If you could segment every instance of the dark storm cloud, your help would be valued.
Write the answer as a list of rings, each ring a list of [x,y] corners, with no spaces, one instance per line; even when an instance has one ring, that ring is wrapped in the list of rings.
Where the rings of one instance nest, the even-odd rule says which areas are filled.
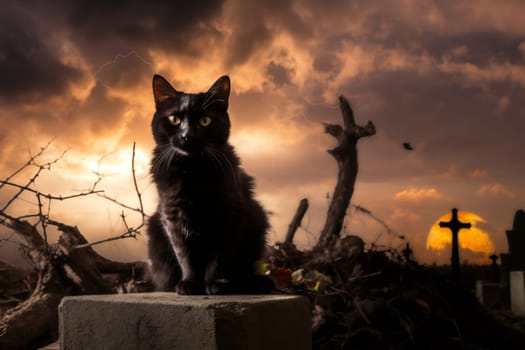
[[[337,74],[340,72],[341,62],[334,54],[328,53],[323,50],[314,58],[313,64],[313,68],[317,71],[322,72],[331,72]]]
[[[247,1],[237,0],[231,4],[232,12],[229,25],[232,27],[232,35],[231,40],[227,48],[227,55],[225,61],[226,66],[241,64],[246,62],[259,52],[263,51],[271,40],[278,34],[288,34],[299,40],[307,40],[313,33],[312,29],[297,12],[294,0]]]
[[[59,148],[73,148],[80,158],[94,159],[118,147],[128,147],[133,139],[144,154],[152,144],[149,123],[154,106],[151,97],[151,74],[159,69],[183,91],[224,73],[232,74],[231,112],[233,141],[249,172],[257,178],[258,192],[273,200],[268,207],[280,218],[283,234],[299,198],[308,195],[312,201],[312,220],[322,220],[325,208],[314,210],[315,201],[326,205],[325,192],[332,191],[337,165],[325,150],[335,146],[333,138],[324,134],[321,122],[342,123],[336,95],[343,94],[350,99],[359,125],[372,119],[379,133],[359,141],[359,171],[355,200],[383,218],[393,217],[394,229],[405,228],[420,238],[437,214],[456,206],[496,212],[499,218],[523,204],[518,191],[522,188],[525,113],[524,26],[518,17],[520,2],[502,1],[495,5],[482,0],[473,5],[470,0],[446,2],[339,0],[278,0],[152,1],[27,1],[1,8],[0,94],[2,123],[10,126],[2,131],[0,158],[4,171],[25,152],[28,143],[34,148],[58,135]],[[395,194],[413,187],[415,192],[435,189],[442,197],[414,203],[394,200]],[[515,194],[514,203],[508,198],[481,188],[502,189]],[[74,171],[88,172],[83,159],[79,159]],[[467,177],[476,169],[487,174],[484,178]],[[29,106],[3,101],[26,102],[32,99],[41,103]],[[408,153],[401,145],[408,140],[416,149]],[[61,43],[70,48],[69,56],[61,57]],[[55,187],[67,187],[68,181],[57,178]],[[403,215],[418,219],[403,225]],[[509,17],[509,4],[515,5],[514,16]],[[10,79],[11,71],[23,80]],[[75,98],[69,88],[75,88]]]
[[[373,15],[366,19],[366,26],[370,34],[363,37],[351,36],[349,39],[358,43],[370,45],[379,45],[385,49],[401,49],[420,54],[425,53],[436,59],[446,59],[454,61],[467,62],[483,67],[490,64],[499,63],[521,64],[525,63],[524,57],[520,49],[520,44],[525,39],[523,35],[498,31],[491,32],[486,30],[460,31],[456,33],[426,30],[421,28],[417,23],[401,21],[381,15]]]
[[[39,28],[32,23],[31,19],[13,10],[9,6],[0,15],[0,64],[0,99],[12,103],[22,102],[27,103],[44,100],[50,97],[63,95],[72,84],[78,83],[86,77],[86,73],[77,67],[62,62],[58,52],[47,45],[49,41]]]
[[[519,113],[525,106],[518,96],[525,94],[525,89],[518,85],[484,84],[483,88],[475,85],[466,86],[458,83],[456,76],[446,73],[433,72],[430,84],[428,77],[408,70],[390,72],[380,71],[356,77],[341,89],[350,96],[373,94],[383,102],[359,118],[372,119],[387,142],[383,151],[388,153],[383,162],[377,163],[366,176],[369,179],[385,176],[377,169],[389,163],[392,170],[387,176],[406,176],[406,170],[392,165],[392,151],[402,160],[408,156],[401,148],[401,143],[408,140],[415,145],[418,156],[425,157],[426,167],[414,168],[410,176],[429,174],[445,170],[451,164],[455,163],[463,174],[476,168],[490,168],[491,173],[512,173],[518,171],[525,171],[525,165],[518,162],[509,162],[509,159],[520,159],[519,151],[523,148],[518,146],[520,135],[524,121],[520,119]],[[500,96],[507,96],[513,102],[508,105],[503,115],[498,115],[498,102]],[[399,149],[390,149],[388,143],[398,145]]]
[[[158,48],[174,54],[196,56],[203,54],[220,34],[214,27],[213,20],[220,15],[222,9],[223,1],[217,0],[183,1],[143,1],[139,0],[125,1],[102,1],[79,1],[65,4],[69,8],[67,12],[68,26],[83,47],[92,49],[99,45],[113,45],[117,42],[117,47],[148,48]]]
[[[109,88],[115,88],[125,90],[132,88],[148,80],[148,87],[152,76],[155,73],[154,68],[150,62],[146,61],[135,52],[134,51],[124,55],[119,55],[112,61],[108,62],[102,66],[94,73],[98,81]]]
[[[109,87],[98,84],[91,92],[85,103],[75,106],[76,107],[71,115],[61,121],[70,131],[72,135],[80,135],[84,138],[91,136],[102,136],[115,130],[119,130],[123,125],[123,113],[128,103],[120,98],[110,97],[107,95]],[[89,137],[84,144],[90,144]]]
[[[267,66],[266,71],[270,79],[274,82],[277,87],[280,87],[286,84],[290,84],[292,75],[294,74],[293,70],[289,69],[286,67],[273,61],[271,61]]]
[[[498,32],[489,33],[485,32],[472,32],[453,36],[449,35],[440,35],[433,33],[428,33],[420,38],[420,42],[427,52],[435,57],[449,57],[456,60],[471,63],[481,67],[496,63],[500,63],[521,64],[525,63],[524,57],[519,48],[520,44],[525,38],[522,36],[514,35]],[[454,55],[458,57],[450,57]]]

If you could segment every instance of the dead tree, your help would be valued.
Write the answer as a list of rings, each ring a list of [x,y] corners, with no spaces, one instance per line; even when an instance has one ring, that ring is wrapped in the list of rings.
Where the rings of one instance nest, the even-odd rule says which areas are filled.
[[[296,232],[297,230],[300,226],[303,218],[308,208],[309,204],[307,198],[303,198],[299,203],[299,205],[293,218],[292,221],[289,226],[284,243],[287,244],[293,244],[293,240]]]
[[[373,123],[369,120],[366,126],[362,126],[356,125],[352,109],[346,98],[340,95],[339,99],[344,125],[343,126],[336,124],[324,124],[325,128],[325,132],[335,137],[338,143],[336,147],[327,151],[336,159],[338,166],[338,174],[336,186],[333,193],[331,202],[328,211],[325,224],[322,230],[318,241],[314,250],[320,250],[331,247],[338,240],[343,225],[345,214],[354,191],[354,186],[358,170],[357,143],[360,138],[374,135],[376,131]]]
[[[339,171],[336,185],[328,211],[325,224],[314,248],[310,251],[299,251],[293,244],[293,239],[308,206],[302,200],[290,225],[284,243],[278,243],[270,249],[268,255],[280,264],[294,268],[324,265],[329,265],[335,260],[343,258],[351,261],[364,250],[364,242],[358,237],[352,235],[340,240],[340,233],[343,226],[344,218],[351,199],[358,170],[357,147],[357,141],[362,137],[370,136],[375,134],[375,127],[370,120],[365,127],[356,125],[352,110],[349,103],[344,97],[340,95],[339,99],[344,125],[330,124],[324,124],[325,132],[335,137],[338,142],[336,147],[328,151],[337,161]]]
[[[0,315],[0,349],[36,348],[56,339],[58,326],[58,306],[62,298],[69,295],[115,293],[115,289],[111,282],[104,278],[103,274],[112,273],[128,279],[145,274],[146,268],[144,262],[124,263],[109,260],[99,255],[92,249],[92,245],[112,240],[133,237],[140,233],[145,217],[134,171],[135,145],[133,149],[132,166],[134,184],[139,203],[138,207],[134,208],[106,195],[103,191],[96,188],[101,179],[100,175],[89,191],[66,196],[58,196],[41,192],[32,186],[43,170],[50,170],[52,165],[58,161],[60,157],[51,162],[38,164],[39,158],[47,148],[46,146],[19,169],[5,179],[0,181],[0,189],[6,187],[15,188],[15,193],[0,210],[0,224],[9,229],[23,241],[20,246],[25,256],[37,272],[38,280],[30,297],[13,308]],[[126,229],[121,235],[90,244],[76,227],[51,219],[51,205],[53,201],[61,201],[77,197],[93,195],[101,196],[120,206],[139,213],[142,219],[138,226],[134,228],[129,226],[123,212],[122,217]],[[38,204],[35,213],[17,217],[9,214],[10,205],[18,200],[22,194],[33,194]],[[13,179],[20,173],[28,170],[33,167],[37,169],[25,184],[17,184]],[[49,226],[55,226],[61,234],[56,243],[49,243],[47,232]]]

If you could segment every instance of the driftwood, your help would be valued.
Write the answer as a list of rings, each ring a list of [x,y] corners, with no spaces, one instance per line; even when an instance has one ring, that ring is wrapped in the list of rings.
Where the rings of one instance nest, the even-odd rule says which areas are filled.
[[[120,281],[128,281],[144,275],[147,267],[144,262],[123,263],[110,260],[101,256],[93,250],[92,245],[111,240],[135,237],[144,223],[144,214],[134,172],[133,177],[135,186],[140,204],[135,211],[141,214],[143,222],[135,228],[129,227],[123,213],[122,218],[127,230],[121,235],[97,242],[89,243],[76,226],[72,226],[50,219],[51,202],[77,197],[94,195],[106,197],[103,191],[95,189],[101,178],[97,179],[89,191],[67,196],[56,196],[38,191],[31,186],[43,170],[49,170],[62,156],[52,162],[37,164],[38,160],[48,146],[46,146],[19,169],[0,182],[0,188],[10,187],[18,190],[0,211],[0,224],[7,228],[23,240],[20,246],[26,258],[34,268],[38,277],[36,285],[29,298],[0,315],[0,349],[22,349],[39,347],[56,339],[58,327],[58,306],[62,298],[69,295],[116,293],[114,282],[106,278],[105,274],[117,275]],[[24,192],[35,195],[38,205],[37,213],[20,217],[14,217],[8,213],[10,207]],[[29,170],[32,166],[37,169],[29,181],[24,184],[18,184],[12,179],[21,172]],[[48,226],[54,226],[61,232],[57,243],[49,243],[47,237],[47,230]],[[134,170],[134,160],[135,148],[133,148],[132,166]],[[107,197],[110,201],[119,205],[117,200]],[[133,208],[122,203],[121,207]]]

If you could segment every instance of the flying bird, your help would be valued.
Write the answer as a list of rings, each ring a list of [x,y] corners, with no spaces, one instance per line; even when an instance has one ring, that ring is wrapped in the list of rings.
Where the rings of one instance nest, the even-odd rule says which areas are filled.
[[[402,144],[405,149],[409,151],[410,151],[414,150],[413,146],[410,143],[406,142]]]

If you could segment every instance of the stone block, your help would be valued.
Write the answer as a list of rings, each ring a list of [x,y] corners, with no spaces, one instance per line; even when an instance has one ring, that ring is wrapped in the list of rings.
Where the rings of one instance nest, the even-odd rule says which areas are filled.
[[[478,280],[476,283],[476,295],[478,302],[486,307],[490,308],[503,307],[505,304],[505,289],[500,283],[496,283]]]
[[[37,350],[60,350],[59,342],[55,342],[50,344],[49,344],[46,346],[40,348]]]
[[[140,349],[229,350],[244,349],[248,350],[311,349],[311,316],[308,299],[299,296],[279,295],[182,296],[172,293],[145,293],[139,294],[104,295],[68,297],[64,298],[59,308],[60,328],[60,345],[62,350],[97,349]]]
[[[511,308],[512,312],[516,314],[516,315],[525,316],[525,271],[510,271],[510,286]]]

